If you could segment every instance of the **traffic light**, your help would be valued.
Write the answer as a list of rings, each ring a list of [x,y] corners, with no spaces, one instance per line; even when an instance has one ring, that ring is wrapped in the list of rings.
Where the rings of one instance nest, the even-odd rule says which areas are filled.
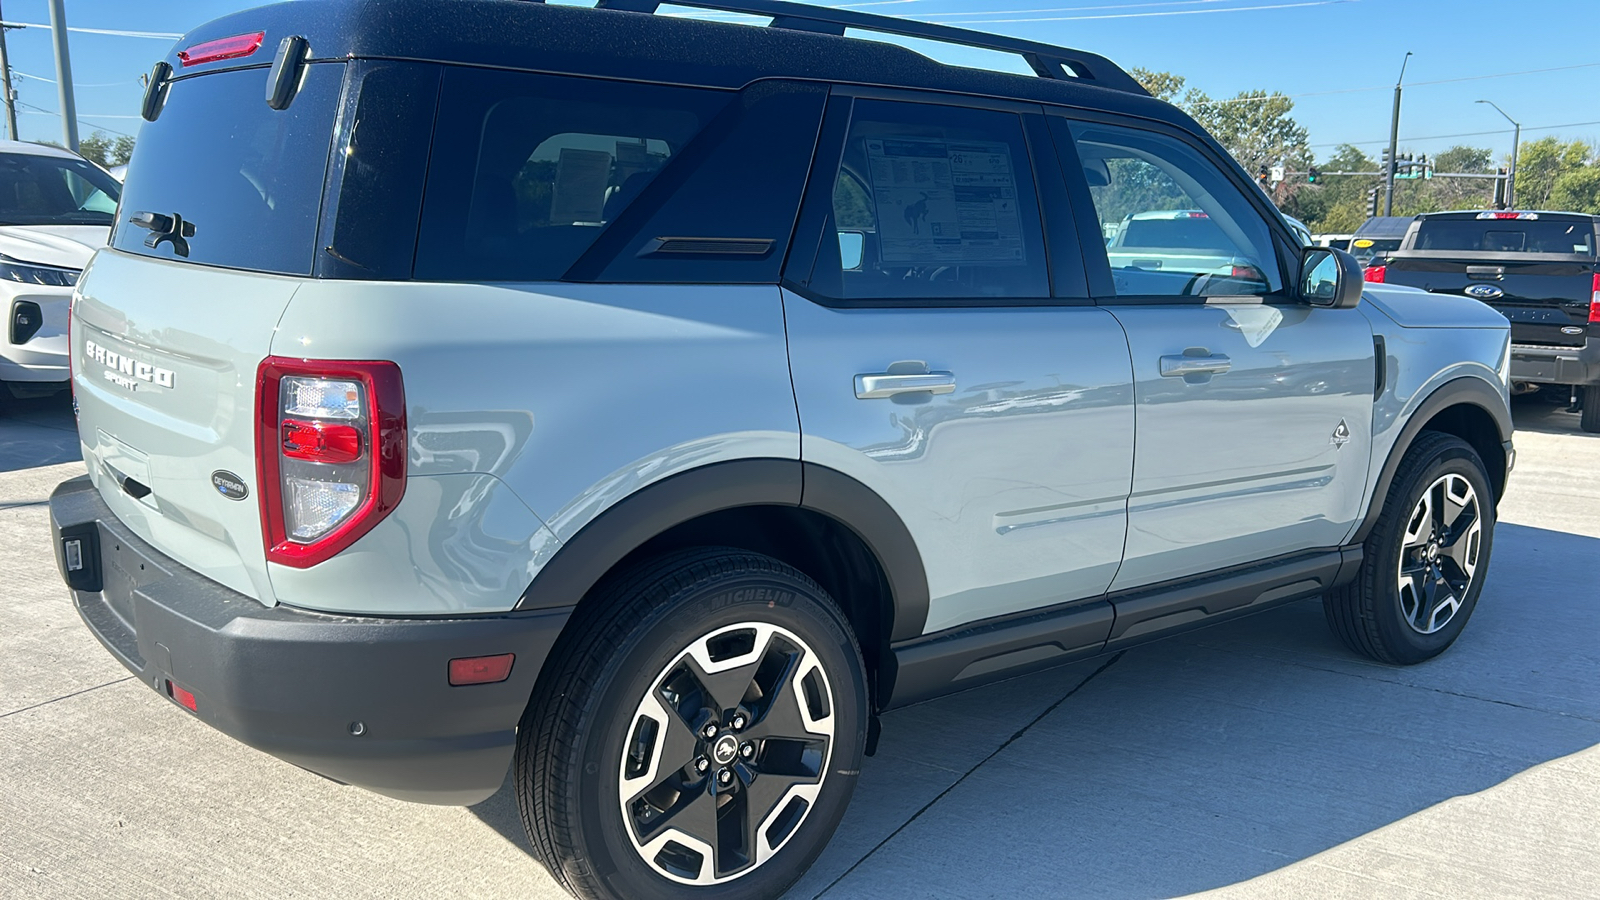
[[[1381,151],[1380,172],[1389,173],[1391,164],[1390,151],[1386,148]]]
[[[1507,207],[1506,198],[1506,194],[1508,170],[1502,167],[1497,169],[1497,177],[1494,183],[1494,195],[1493,204],[1496,209],[1504,209]]]
[[[1377,217],[1379,213],[1379,188],[1375,186],[1370,188],[1367,193],[1367,200],[1369,213],[1369,217]]]
[[[1261,165],[1258,171],[1256,180],[1259,186],[1266,192],[1272,194],[1272,187],[1270,179],[1271,171],[1267,165]]]
[[[1321,172],[1313,165],[1309,167],[1307,174],[1307,182],[1313,184],[1318,182],[1321,177]]]

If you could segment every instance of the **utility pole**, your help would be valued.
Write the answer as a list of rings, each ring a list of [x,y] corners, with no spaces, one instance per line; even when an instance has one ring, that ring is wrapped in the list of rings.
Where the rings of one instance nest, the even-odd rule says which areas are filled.
[[[1518,154],[1520,147],[1520,124],[1513,119],[1503,110],[1491,101],[1481,99],[1474,102],[1489,105],[1514,125],[1513,146],[1510,163],[1510,170],[1507,177],[1507,185],[1505,195],[1506,209],[1515,209],[1514,180],[1516,175]]]
[[[1403,59],[1401,71],[1395,87],[1394,94],[1389,147],[1389,161],[1385,168],[1385,191],[1384,216],[1391,216],[1393,211],[1394,185],[1403,78],[1405,69],[1412,52],[1408,51]]]
[[[10,66],[5,43],[5,34],[6,28],[0,26],[0,90],[3,90],[3,98],[7,131],[7,137],[14,141],[19,139],[15,107],[15,95],[12,87]],[[0,13],[0,21],[3,21],[3,13]]]
[[[75,153],[79,151],[79,144],[74,95],[72,83],[64,0],[50,0],[49,7],[58,85],[59,105],[62,122],[64,142],[67,149]]]

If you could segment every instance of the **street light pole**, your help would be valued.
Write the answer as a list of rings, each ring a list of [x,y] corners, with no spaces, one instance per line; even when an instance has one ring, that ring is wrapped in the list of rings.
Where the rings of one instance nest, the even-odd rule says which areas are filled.
[[[19,139],[11,78],[11,72],[5,42],[5,27],[0,26],[0,91],[3,91],[3,99],[8,138],[14,141]],[[3,21],[3,15],[0,15],[0,21]]]
[[[58,85],[59,107],[62,118],[63,135],[66,148],[75,153],[79,151],[79,140],[67,36],[64,0],[49,0],[49,11],[53,40]]]
[[[1510,163],[1510,169],[1507,176],[1506,197],[1506,205],[1508,209],[1515,209],[1515,181],[1520,143],[1520,124],[1513,119],[1503,110],[1491,101],[1481,99],[1474,102],[1489,105],[1514,125],[1513,146]]]
[[[1400,74],[1395,87],[1394,94],[1389,147],[1389,161],[1385,171],[1385,193],[1384,216],[1393,215],[1393,200],[1394,196],[1397,149],[1403,78],[1405,69],[1412,52],[1408,51],[1403,59]]]

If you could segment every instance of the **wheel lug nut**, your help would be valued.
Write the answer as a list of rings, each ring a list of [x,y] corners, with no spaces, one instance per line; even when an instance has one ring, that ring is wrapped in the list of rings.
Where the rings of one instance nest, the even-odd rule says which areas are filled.
[[[718,731],[716,723],[711,722],[702,727],[701,734],[705,739],[711,739],[715,737]]]
[[[721,769],[718,774],[717,779],[719,784],[725,786],[731,783],[732,777],[731,771],[727,769]]]
[[[742,714],[737,714],[732,721],[732,727],[736,730],[740,730],[744,729],[747,723],[746,717]]]
[[[700,757],[695,760],[694,765],[695,768],[698,773],[703,774],[709,770],[710,765],[709,760],[704,757]]]
[[[752,757],[755,749],[753,744],[746,743],[741,748],[741,755],[747,759]]]

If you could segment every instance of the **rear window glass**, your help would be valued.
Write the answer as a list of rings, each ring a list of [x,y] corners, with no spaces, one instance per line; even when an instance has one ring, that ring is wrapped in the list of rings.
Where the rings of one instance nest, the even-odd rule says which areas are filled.
[[[715,91],[472,69],[453,69],[446,72],[418,243],[415,273],[418,279],[460,281],[548,281],[560,279],[606,228],[682,150],[731,97]]]
[[[325,173],[344,67],[340,62],[309,65],[301,90],[287,110],[275,111],[264,102],[266,68],[225,71],[173,81],[158,120],[143,124],[126,177],[121,218],[111,239],[114,248],[143,255],[232,268],[300,275],[311,273]],[[126,220],[144,212],[181,219],[194,230],[185,242],[163,241],[155,248],[146,245],[153,232]]]
[[[1182,248],[1230,254],[1235,252],[1235,246],[1208,215],[1191,211],[1180,211],[1167,218],[1151,219],[1134,219],[1128,222],[1119,234],[1116,245],[1133,248]]]
[[[117,181],[104,171],[81,159],[13,153],[0,153],[0,225],[77,225],[108,226],[112,224],[121,188]]]
[[[1414,250],[1452,250],[1509,253],[1577,254],[1593,256],[1595,252],[1594,226],[1590,221],[1532,220],[1424,219],[1420,225]]]

